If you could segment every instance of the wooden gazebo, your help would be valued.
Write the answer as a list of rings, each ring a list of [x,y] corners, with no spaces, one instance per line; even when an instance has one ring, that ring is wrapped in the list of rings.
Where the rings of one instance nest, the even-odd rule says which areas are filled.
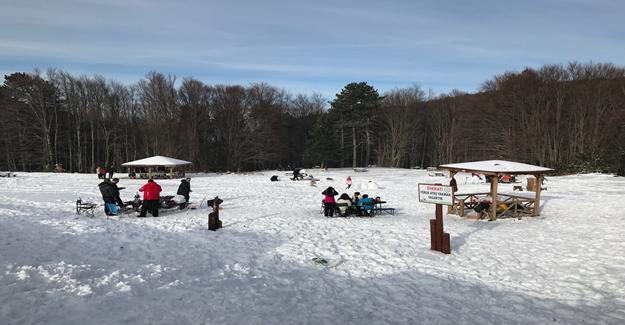
[[[529,210],[533,216],[539,216],[540,207],[541,183],[544,174],[552,172],[553,169],[521,163],[499,160],[490,160],[486,161],[480,161],[440,165],[439,168],[448,170],[452,178],[457,172],[476,173],[483,174],[490,179],[490,192],[491,204],[488,213],[491,220],[497,219],[498,197],[498,187],[499,177],[503,175],[534,175],[536,184],[533,189],[535,192],[535,198],[524,199],[525,208]],[[509,199],[507,203],[518,204],[520,196],[508,195]]]

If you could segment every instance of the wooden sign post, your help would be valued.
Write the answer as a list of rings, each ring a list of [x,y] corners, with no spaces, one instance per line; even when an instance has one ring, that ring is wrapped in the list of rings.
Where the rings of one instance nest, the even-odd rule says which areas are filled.
[[[435,219],[430,219],[431,250],[439,251],[445,254],[450,254],[450,235],[444,232],[443,218],[442,213],[443,210],[442,205],[452,205],[453,201],[453,195],[451,186],[445,186],[438,184],[418,184],[419,190],[419,202],[436,204],[435,215]]]
[[[222,223],[219,219],[219,205],[224,201],[217,196],[213,199],[207,201],[207,205],[212,206],[213,210],[213,212],[209,213],[208,220],[208,229],[214,231],[215,231],[220,228],[222,228]]]

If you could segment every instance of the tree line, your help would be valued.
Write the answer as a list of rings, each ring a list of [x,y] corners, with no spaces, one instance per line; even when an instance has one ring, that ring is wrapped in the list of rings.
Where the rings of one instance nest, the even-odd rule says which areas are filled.
[[[0,92],[0,170],[29,171],[51,171],[57,163],[72,172],[92,172],[97,165],[111,165],[155,155],[170,156],[191,161],[195,171],[233,171],[318,166],[339,167],[380,166],[404,168],[434,166],[445,163],[492,159],[512,160],[551,167],[563,172],[625,172],[625,69],[612,64],[582,63],[573,62],[566,65],[549,65],[520,72],[506,72],[484,82],[479,92],[470,94],[455,90],[445,94],[436,95],[417,86],[392,90],[382,94],[365,82],[348,83],[332,100],[319,95],[294,95],[265,83],[246,85],[209,85],[192,78],[177,80],[175,76],[152,71],[135,84],[127,85],[98,76],[76,76],[52,68],[44,74],[18,72],[5,76]]]

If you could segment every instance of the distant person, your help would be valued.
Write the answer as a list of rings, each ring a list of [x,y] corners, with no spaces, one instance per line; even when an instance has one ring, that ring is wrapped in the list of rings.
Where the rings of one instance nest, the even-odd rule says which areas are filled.
[[[298,180],[300,176],[300,172],[301,168],[296,168],[294,169],[293,170],[293,180]]]
[[[471,173],[471,176],[480,179],[478,180],[483,180],[480,174],[478,173]]]
[[[451,187],[452,191],[452,193],[456,193],[458,190],[457,182],[455,178],[455,177],[452,176],[449,186]]]
[[[119,190],[118,186],[117,188],[118,179],[110,180],[105,178],[103,182],[98,185],[104,202],[105,203],[104,208],[106,215],[116,215],[119,211],[117,207],[123,208],[125,206],[120,198]]]
[[[116,171],[116,167],[113,163],[110,167],[109,165],[108,173],[108,177],[109,179],[113,179],[113,176]]]
[[[342,193],[336,203],[342,216],[345,216],[350,209],[351,211],[352,206],[352,202],[351,199],[348,194],[344,193]]]
[[[103,166],[98,166],[97,171],[99,180],[100,179],[105,179],[106,177],[106,172],[107,172],[106,168],[102,167]]]
[[[187,179],[182,179],[177,191],[177,195],[181,195],[185,197],[185,202],[189,203],[190,193],[192,191],[190,188],[190,182],[191,178],[185,178]]]
[[[352,201],[354,205],[357,205],[361,198],[360,192],[354,192],[354,197],[353,195]]]
[[[138,190],[143,193],[144,199],[142,205],[140,215],[137,217],[146,217],[146,212],[150,212],[154,217],[158,217],[160,202],[160,192],[162,191],[161,186],[157,184],[153,179],[149,179],[147,183]]]
[[[334,196],[338,195],[338,193],[333,187],[329,187],[320,194],[323,194],[324,196],[323,202],[324,206],[324,216],[328,217],[332,217],[335,207],[336,202],[335,201]]]
[[[350,188],[352,185],[352,180],[351,176],[348,176],[345,182],[346,182],[347,188],[347,189],[351,189]]]

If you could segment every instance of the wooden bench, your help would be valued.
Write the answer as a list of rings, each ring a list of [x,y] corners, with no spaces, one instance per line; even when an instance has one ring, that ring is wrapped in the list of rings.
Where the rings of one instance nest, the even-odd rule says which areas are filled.
[[[478,193],[464,193],[462,194],[458,193],[454,194],[453,205],[448,207],[448,214],[456,214],[459,216],[463,217],[465,213],[465,209],[471,210],[482,200],[491,193],[485,192]]]

